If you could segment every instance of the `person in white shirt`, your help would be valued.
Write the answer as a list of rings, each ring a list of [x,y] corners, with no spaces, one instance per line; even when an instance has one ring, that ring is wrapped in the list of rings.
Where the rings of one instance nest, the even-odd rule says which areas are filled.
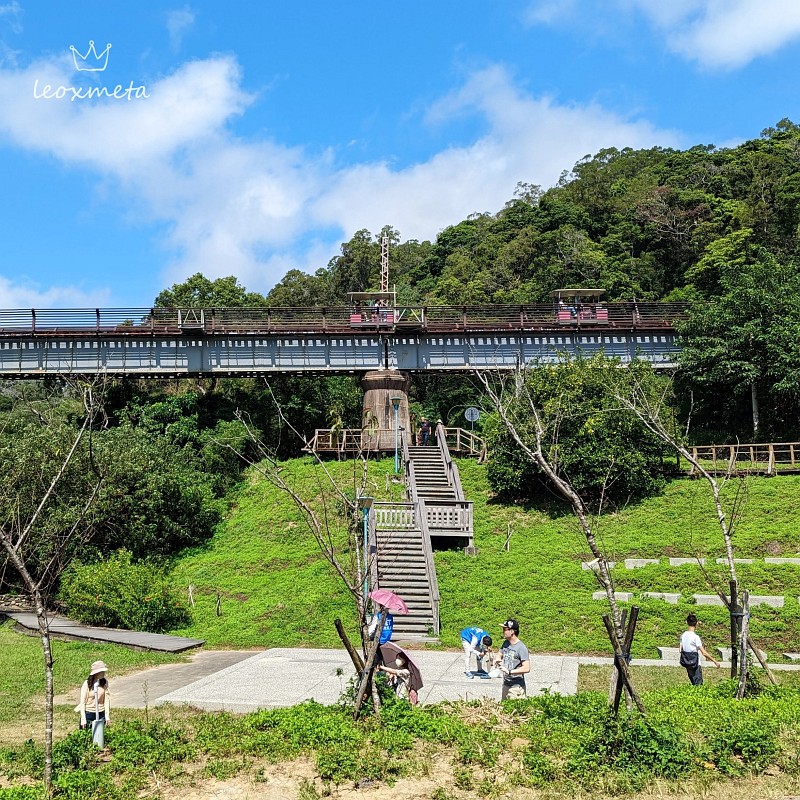
[[[699,686],[703,684],[702,668],[700,658],[700,653],[720,668],[720,663],[704,648],[702,640],[695,631],[698,621],[695,614],[691,613],[686,618],[688,629],[680,636],[680,663],[686,670],[692,685]]]

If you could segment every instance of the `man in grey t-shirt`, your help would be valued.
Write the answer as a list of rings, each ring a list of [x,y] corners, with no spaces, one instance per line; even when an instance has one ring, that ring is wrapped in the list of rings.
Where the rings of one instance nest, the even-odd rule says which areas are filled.
[[[530,658],[528,649],[518,637],[519,631],[519,623],[514,619],[509,619],[502,623],[504,640],[497,657],[496,662],[503,675],[502,700],[526,697],[526,688],[524,675],[530,671]]]

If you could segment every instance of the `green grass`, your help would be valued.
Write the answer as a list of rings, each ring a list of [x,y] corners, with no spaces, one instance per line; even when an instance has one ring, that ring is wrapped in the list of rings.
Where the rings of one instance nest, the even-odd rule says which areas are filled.
[[[354,637],[355,605],[330,566],[320,555],[320,550],[289,496],[256,477],[236,491],[232,512],[206,547],[184,554],[176,565],[175,580],[187,591],[192,584],[195,603],[193,624],[178,633],[205,639],[208,646],[222,647],[341,646],[332,621],[339,616]],[[307,499],[318,499],[328,488],[324,474],[307,458],[286,463],[282,476]],[[380,499],[401,499],[402,486],[392,481],[393,460],[386,459],[370,463],[370,483],[366,491]],[[339,485],[353,496],[358,479],[351,462],[328,462],[327,467],[335,474]],[[221,614],[217,614],[216,601],[219,593]],[[328,511],[336,512],[335,500]]]
[[[652,692],[679,687],[685,687],[690,691],[686,670],[680,667],[642,666],[630,666],[634,687],[639,693]],[[578,692],[593,691],[607,693],[612,669],[611,665],[581,665],[579,669]],[[712,665],[703,665],[704,685],[715,686],[730,678],[730,670],[726,668],[716,668]],[[776,673],[781,688],[800,688],[800,672],[780,671]],[[768,679],[761,669],[755,670],[762,684],[767,685]]]
[[[41,642],[38,637],[22,635],[12,630],[12,622],[0,624],[0,670],[3,701],[0,705],[0,726],[28,717],[35,705],[37,721],[41,716],[37,709],[43,709],[45,678]],[[164,663],[185,660],[185,656],[136,651],[117,645],[52,640],[54,667],[54,693],[75,692],[74,706],[77,702],[77,687],[85,680],[92,662],[101,658],[108,665],[110,680],[125,673]]]
[[[590,597],[599,588],[592,573],[579,569],[590,554],[573,516],[555,501],[548,509],[494,502],[483,465],[462,458],[458,463],[467,497],[474,502],[476,558],[455,550],[435,553],[441,598],[442,647],[459,647],[459,629],[474,623],[499,632],[499,622],[510,615],[521,620],[523,640],[534,652],[609,653],[601,617],[606,605]],[[178,561],[175,577],[184,590],[192,583],[196,602],[194,623],[180,633],[206,639],[210,645],[243,647],[310,646],[339,646],[332,619],[342,617],[352,631],[353,605],[330,567],[323,559],[289,498],[255,477],[237,492],[232,512],[206,547],[186,554]],[[703,481],[682,479],[671,482],[662,495],[601,518],[595,527],[609,555],[620,563],[627,557],[705,556],[711,562],[723,552],[709,494]],[[761,558],[765,555],[797,555],[796,521],[800,511],[800,476],[747,479],[748,503],[735,539],[738,556]],[[740,581],[754,594],[785,594],[785,609],[754,608],[751,632],[772,657],[796,647],[800,625],[800,567],[763,565],[740,566]],[[678,607],[658,601],[639,601],[641,612],[633,653],[635,657],[656,657],[656,646],[674,645],[690,610],[699,610],[704,638],[709,647],[726,644],[728,626],[724,608],[698,607],[684,598]],[[698,566],[625,569],[620,565],[613,572],[618,589],[637,591],[679,591],[686,596],[711,593]],[[307,498],[320,498],[323,482],[309,458],[287,463],[285,474]],[[391,482],[392,458],[370,463],[370,491],[375,497],[399,499],[399,487]],[[328,462],[341,484],[353,488],[353,463]],[[724,568],[708,563],[712,577],[726,587]],[[508,524],[512,530],[509,553],[503,549]],[[221,598],[221,616],[215,610],[217,592]]]

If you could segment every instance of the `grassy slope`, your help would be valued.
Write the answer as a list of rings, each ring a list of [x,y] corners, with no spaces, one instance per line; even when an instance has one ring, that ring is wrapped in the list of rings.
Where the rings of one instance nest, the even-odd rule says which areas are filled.
[[[44,724],[42,715],[45,681],[41,643],[38,637],[21,635],[13,631],[11,621],[0,625],[0,694],[3,698],[0,708],[0,742],[12,737],[4,735],[5,727],[13,722],[15,726],[24,728],[24,732],[14,738],[23,740],[29,736],[40,734]],[[56,695],[66,692],[76,692],[67,713],[71,723],[77,726],[77,715],[71,712],[78,700],[76,688],[86,679],[89,667],[94,660],[103,659],[109,667],[109,676],[111,681],[117,676],[149,666],[184,660],[186,656],[169,654],[133,651],[123,646],[53,640],[54,676],[54,690]]]
[[[480,554],[474,559],[457,552],[436,553],[442,605],[442,645],[458,647],[458,630],[475,622],[492,630],[508,615],[521,620],[523,638],[531,649],[539,652],[608,653],[600,618],[605,605],[590,598],[597,586],[591,573],[579,569],[588,551],[572,517],[559,507],[543,510],[492,503],[483,467],[471,461],[459,462],[465,491],[475,505],[475,538]],[[217,646],[338,646],[332,621],[337,615],[347,620],[353,609],[329,566],[322,559],[289,498],[256,479],[238,492],[235,509],[206,548],[185,555],[178,564],[176,578],[184,587],[193,584],[197,603],[194,625],[180,632],[200,637]],[[671,484],[663,495],[602,519],[598,531],[614,558],[706,555],[711,559],[722,554],[711,506],[703,482],[682,479]],[[793,529],[800,501],[800,478],[751,479],[746,515],[736,537],[739,557],[797,553],[799,543]],[[771,655],[796,647],[800,622],[800,568],[763,566],[741,567],[740,578],[755,594],[786,594],[785,609],[757,608],[753,620],[753,633]],[[655,645],[674,645],[686,614],[695,607],[684,600],[676,607],[657,601],[639,601],[642,608],[634,656],[655,657]],[[710,592],[697,565],[675,568],[664,566],[625,571],[620,565],[614,572],[619,590]],[[319,479],[308,459],[287,463],[286,472],[309,498],[321,495]],[[724,644],[727,626],[722,608],[699,608],[706,644]],[[398,498],[398,487],[386,483],[392,468],[391,459],[371,463],[371,492],[383,499],[388,488]],[[353,485],[352,464],[329,464],[344,483]],[[503,549],[508,523],[513,528],[509,553]],[[215,615],[216,592],[222,595],[222,616]],[[725,584],[723,568],[712,566],[712,572]]]
[[[191,583],[196,604],[193,625],[180,633],[205,639],[208,646],[230,647],[341,646],[332,621],[339,616],[346,624],[353,619],[355,607],[328,563],[321,556],[314,540],[289,496],[257,477],[237,491],[233,510],[207,546],[184,555],[176,567],[175,577],[185,588]],[[329,485],[321,471],[307,458],[286,463],[283,476],[305,498],[319,498]],[[377,497],[401,499],[401,487],[390,480],[394,461],[371,462],[369,492]],[[340,486],[352,495],[357,482],[352,463],[330,462],[327,466],[336,476]],[[221,595],[221,616],[216,613],[216,593]]]

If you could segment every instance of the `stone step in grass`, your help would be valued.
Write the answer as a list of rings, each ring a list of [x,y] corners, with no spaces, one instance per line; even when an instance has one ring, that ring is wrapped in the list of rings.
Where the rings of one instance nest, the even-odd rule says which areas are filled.
[[[750,607],[762,605],[777,608],[783,608],[785,604],[785,600],[784,596],[760,595],[751,595],[749,597],[749,603]],[[704,605],[723,606],[725,605],[718,595],[707,595],[695,594],[693,597],[698,605]]]
[[[614,597],[617,602],[631,602],[633,598],[633,592],[615,592]],[[605,591],[600,590],[593,593],[592,598],[594,600],[606,600],[607,598]]]
[[[624,561],[625,569],[633,569],[642,568],[647,566],[660,564],[660,559],[634,558],[629,558]]]
[[[721,660],[730,662],[731,660],[732,651],[730,647],[716,647],[715,650],[720,656]],[[767,660],[767,653],[759,648],[760,657],[766,662]],[[751,656],[756,657],[753,651],[750,647],[749,652]]]
[[[785,604],[785,596],[763,595],[749,595],[750,607],[763,605],[775,608],[783,608]],[[639,595],[642,599],[661,600],[669,604],[676,605],[680,600],[681,592],[640,592]],[[692,597],[697,606],[716,606],[721,607],[725,605],[723,601],[718,595],[704,594],[693,594]],[[617,591],[614,595],[619,602],[632,602],[634,592]],[[606,600],[606,595],[604,591],[595,591],[592,595],[592,600]]]
[[[708,560],[704,557],[671,557],[667,559],[668,565],[672,567],[705,565]],[[658,558],[626,558],[623,565],[627,569],[637,569],[653,565],[660,565],[662,560]],[[768,565],[791,565],[800,566],[800,557],[764,557],[763,562]],[[733,558],[734,564],[745,565],[753,565],[757,560],[753,558]],[[596,569],[597,560],[582,562],[581,567],[585,570]],[[714,558],[715,563],[719,565],[727,565],[727,558]],[[613,566],[617,562],[608,562]]]
[[[641,594],[642,598],[661,600],[669,604],[677,605],[681,596],[680,593],[654,592],[642,592]]]

